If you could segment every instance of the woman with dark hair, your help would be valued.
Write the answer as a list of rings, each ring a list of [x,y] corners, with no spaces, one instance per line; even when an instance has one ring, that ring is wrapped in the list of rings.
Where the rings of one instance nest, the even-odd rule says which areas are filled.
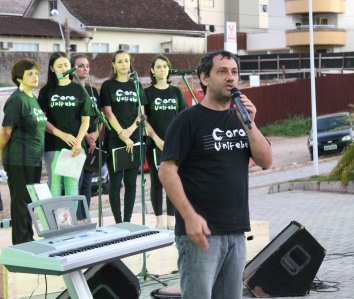
[[[102,109],[112,129],[111,131],[106,130],[104,144],[106,150],[111,154],[113,149],[120,147],[126,147],[127,152],[132,153],[134,143],[139,142],[140,138],[138,128],[140,120],[139,101],[138,96],[140,96],[141,105],[147,104],[144,90],[139,82],[138,95],[133,82],[129,79],[128,75],[132,70],[130,54],[122,50],[118,50],[113,55],[110,79],[104,82],[101,87],[100,96],[102,105]],[[123,171],[114,172],[113,160],[111,156],[107,161],[110,178],[109,198],[111,207],[116,223],[125,222],[130,222],[135,201],[136,189],[136,182],[138,171],[138,167],[124,170],[124,185],[125,189],[124,200],[124,214],[122,219],[120,204],[120,195],[121,183],[123,176]]]
[[[168,58],[163,55],[157,55],[152,62],[150,70],[151,86],[145,89],[148,103],[145,107],[145,111],[147,118],[147,126],[149,135],[146,140],[146,158],[149,166],[149,170],[151,181],[150,197],[156,218],[156,228],[166,228],[162,215],[163,195],[163,187],[159,179],[157,167],[154,162],[154,152],[163,150],[165,136],[167,128],[174,117],[181,111],[189,107],[188,106],[181,90],[177,87],[170,85],[171,81],[169,79],[172,67]],[[167,216],[167,229],[174,229],[174,225],[175,221],[174,216],[175,209],[168,196],[166,196]]]
[[[0,154],[4,168],[7,173],[11,200],[12,240],[13,245],[31,241],[34,241],[33,236],[32,221],[28,210],[27,205],[32,202],[26,187],[27,184],[40,183],[42,167],[42,159],[44,144],[44,134],[46,126],[46,117],[39,106],[36,98],[33,94],[34,89],[38,86],[38,75],[39,67],[37,63],[30,59],[21,59],[13,65],[11,74],[12,80],[18,87],[11,95],[4,105],[4,116],[0,133]]]
[[[91,101],[85,94],[82,88],[78,84],[71,81],[68,74],[59,80],[58,75],[70,69],[70,61],[67,55],[62,52],[55,52],[50,56],[48,70],[48,79],[46,84],[40,91],[38,100],[41,107],[48,119],[46,127],[45,144],[45,152],[44,156],[46,165],[50,189],[53,197],[61,196],[64,183],[65,195],[78,195],[78,179],[59,175],[54,173],[59,155],[62,149],[66,149],[71,150],[71,157],[75,157],[84,152],[83,148],[85,145],[84,138],[89,126],[90,116],[94,114],[92,108]]]
[[[86,89],[91,98],[91,100],[95,102],[99,110],[101,108],[100,104],[99,95],[96,88],[91,86],[92,85],[87,84],[86,80],[89,79],[89,75],[90,67],[88,59],[84,54],[78,54],[70,57],[71,67],[82,65],[82,67],[78,67],[75,72],[81,83]],[[93,173],[85,169],[84,168],[79,181],[79,194],[85,196],[87,201],[88,208],[90,208],[91,196],[91,188]],[[88,153],[93,153],[96,147],[96,142],[99,133],[97,124],[95,122],[97,115],[90,117],[90,121],[89,128],[85,135],[86,147]],[[87,217],[82,203],[80,200],[77,215],[77,219],[83,222],[87,222]],[[77,78],[73,76],[73,81],[77,83]]]

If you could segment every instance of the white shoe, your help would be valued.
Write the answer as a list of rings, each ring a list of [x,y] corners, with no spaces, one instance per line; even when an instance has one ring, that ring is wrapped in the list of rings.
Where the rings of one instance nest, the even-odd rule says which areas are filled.
[[[168,214],[167,219],[167,229],[170,230],[174,230],[175,228],[175,217],[173,216],[169,216]]]
[[[156,224],[155,228],[166,229],[166,224],[165,226],[164,220],[162,215],[158,216],[156,216]]]

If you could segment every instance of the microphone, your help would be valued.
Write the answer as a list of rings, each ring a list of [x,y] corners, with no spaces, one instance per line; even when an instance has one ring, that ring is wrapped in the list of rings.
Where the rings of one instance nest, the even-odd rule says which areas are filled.
[[[170,74],[183,75],[194,73],[198,72],[196,71],[198,70],[183,70],[175,69],[171,69],[170,72]]]
[[[135,71],[133,72],[131,72],[128,76],[129,79],[136,79],[138,77],[138,73]]]
[[[251,120],[248,113],[246,109],[242,103],[240,99],[241,92],[236,88],[232,88],[231,91],[231,96],[235,103],[240,113],[244,123],[248,126],[249,129],[252,129],[251,124]]]
[[[82,64],[80,64],[64,72],[57,75],[57,79],[60,80],[69,74],[73,73],[76,69],[85,66]]]

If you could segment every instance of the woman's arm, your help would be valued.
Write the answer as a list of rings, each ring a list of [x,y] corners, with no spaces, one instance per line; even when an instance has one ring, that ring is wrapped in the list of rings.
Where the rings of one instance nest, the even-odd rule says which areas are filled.
[[[55,127],[53,124],[48,121],[47,120],[46,127],[46,132],[47,132],[61,139],[67,144],[71,147],[72,147],[77,143],[77,139],[72,135],[64,132]]]
[[[3,151],[11,136],[12,132],[12,127],[6,126],[5,127],[1,127],[0,132],[0,157],[2,156],[3,152]]]
[[[132,124],[126,129],[128,130],[130,134],[134,134],[133,133],[139,126],[139,122],[140,124],[141,118],[140,109],[138,109],[138,113],[136,118],[133,123],[134,124]],[[142,112],[144,116],[144,106],[141,107],[142,111]]]
[[[102,109],[103,112],[106,118],[111,126],[116,132],[119,135],[123,133],[123,129],[120,125],[117,119],[113,113],[112,110],[111,106],[104,106]]]
[[[76,136],[77,142],[73,145],[71,153],[71,157],[74,157],[80,154],[82,147],[82,141],[89,127],[90,117],[91,116],[81,116],[81,123],[77,137]]]
[[[111,106],[104,106],[102,109],[104,114],[112,128],[115,130],[121,140],[126,143],[128,152],[132,152],[133,150],[133,142],[129,137],[131,136],[131,132],[127,129],[123,129],[115,116],[112,111]]]
[[[148,121],[148,117],[146,116],[145,115],[146,119],[145,118],[146,122],[145,122],[148,133],[148,136],[153,139],[153,140],[158,148],[162,151],[163,149],[164,144],[164,140],[161,139],[156,133],[152,127],[149,123]]]

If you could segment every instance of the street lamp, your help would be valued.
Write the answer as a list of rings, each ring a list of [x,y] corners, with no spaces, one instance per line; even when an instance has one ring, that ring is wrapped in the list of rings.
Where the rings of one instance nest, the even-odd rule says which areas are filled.
[[[59,16],[59,12],[55,9],[54,9],[52,10],[51,11],[51,15],[54,16],[56,15],[57,17],[57,19],[59,27],[61,33],[62,39],[64,43],[64,49],[66,44],[62,28],[60,22]]]

